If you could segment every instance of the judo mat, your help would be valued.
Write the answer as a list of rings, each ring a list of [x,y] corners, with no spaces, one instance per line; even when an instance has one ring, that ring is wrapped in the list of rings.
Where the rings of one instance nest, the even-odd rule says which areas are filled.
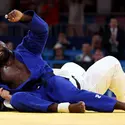
[[[67,113],[27,113],[9,112],[0,112],[0,125],[125,125],[125,112],[121,111],[116,111],[113,113],[101,113],[91,112],[87,112],[84,114],[79,114],[73,113],[75,114]]]

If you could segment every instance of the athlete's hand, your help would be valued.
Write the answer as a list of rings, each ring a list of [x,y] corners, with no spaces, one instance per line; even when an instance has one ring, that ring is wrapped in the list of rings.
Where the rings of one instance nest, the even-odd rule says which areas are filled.
[[[5,15],[5,18],[9,20],[8,21],[12,22],[16,22],[20,21],[24,14],[21,12],[17,10],[14,10],[12,11],[8,14]]]
[[[8,101],[10,101],[12,96],[11,96],[9,91],[5,90],[2,88],[0,88],[0,96],[4,99]]]

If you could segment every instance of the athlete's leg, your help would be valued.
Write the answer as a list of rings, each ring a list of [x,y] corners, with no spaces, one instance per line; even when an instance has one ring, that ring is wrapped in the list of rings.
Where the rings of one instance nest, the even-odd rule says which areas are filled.
[[[83,77],[85,73],[85,71],[82,67],[77,64],[72,62],[69,62],[65,64],[61,67],[62,70],[66,70],[70,73],[75,76],[79,76],[79,75]]]
[[[85,106],[84,102],[79,102],[74,104],[64,103],[58,104],[54,102],[48,101],[44,99],[43,99],[39,96],[37,95],[39,94],[35,94],[31,92],[17,92],[19,93],[15,93],[12,97],[11,101],[9,105],[11,106],[12,105],[11,109],[12,108],[13,108],[19,111],[24,112],[61,112],[66,113],[64,112],[79,113],[84,113],[85,111]],[[8,108],[10,108],[9,106]]]
[[[98,93],[103,94],[109,89],[114,92],[117,97],[117,99],[120,101],[124,101],[125,103],[125,79],[123,71],[121,66],[118,60],[115,58],[111,56],[107,56],[109,57],[106,57],[100,60],[91,66],[87,71],[84,76],[85,83],[83,89]]]
[[[117,64],[114,68],[114,70],[111,85],[110,83],[109,89],[113,92],[114,92],[118,100],[121,101],[125,102],[125,78],[123,70],[119,61],[116,59]]]
[[[38,112],[36,111],[43,112],[47,112],[49,106],[55,103],[53,102],[42,99],[37,95],[33,93],[25,92],[18,92],[16,93],[12,96],[12,98],[10,103],[16,110],[20,111],[29,112]]]
[[[59,103],[63,102],[67,102],[74,103],[81,101],[85,102],[86,109],[88,110],[92,110],[102,112],[112,112],[114,110],[114,106],[115,106],[117,101],[115,99],[95,93],[84,90],[80,90],[75,87],[70,81],[58,76],[56,76],[52,77],[52,78],[48,80],[48,84],[49,84],[47,89],[47,93],[48,97],[55,101],[55,102],[59,102]]]

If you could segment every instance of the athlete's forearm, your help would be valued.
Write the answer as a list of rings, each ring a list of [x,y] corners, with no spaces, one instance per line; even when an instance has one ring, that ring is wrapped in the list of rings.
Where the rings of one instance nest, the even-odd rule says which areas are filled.
[[[28,21],[29,21],[29,24],[28,25],[30,30],[34,33],[36,34],[34,35],[39,34],[38,36],[41,36],[41,34],[43,39],[43,36],[47,37],[48,35],[48,26],[46,22],[41,18],[33,11],[29,10],[29,11],[24,12],[24,16],[22,16],[21,21],[23,20]],[[30,21],[31,19],[31,23]],[[45,39],[44,40],[45,42]]]
[[[22,19],[21,17],[20,21],[25,22],[30,22],[32,20],[32,16],[24,14],[23,13]]]
[[[7,21],[14,22],[23,21],[26,22],[24,21],[29,22],[32,20],[33,13],[27,14],[21,12],[21,11],[18,10],[14,10],[9,13],[5,15],[5,18],[9,20]]]

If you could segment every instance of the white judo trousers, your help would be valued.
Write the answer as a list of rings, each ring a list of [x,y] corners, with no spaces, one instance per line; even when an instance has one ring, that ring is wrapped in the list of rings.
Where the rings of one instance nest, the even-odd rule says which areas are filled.
[[[100,60],[95,63],[85,72],[85,71],[83,68],[76,64],[71,62],[64,64],[61,69],[54,69],[54,74],[67,78],[76,86],[77,86],[75,80],[71,77],[74,76],[80,84],[81,88],[82,89],[94,92],[101,94],[103,94],[109,89],[114,93],[119,101],[121,101],[125,102],[125,76],[120,63],[116,58],[111,56],[108,56]]]

